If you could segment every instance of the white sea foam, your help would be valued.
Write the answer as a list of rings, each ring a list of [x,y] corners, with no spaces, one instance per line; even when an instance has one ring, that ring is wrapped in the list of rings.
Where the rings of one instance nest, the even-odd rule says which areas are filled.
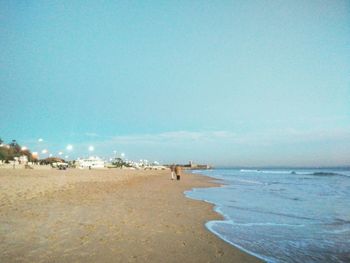
[[[223,240],[237,248],[247,253],[248,254],[252,255],[265,261],[268,263],[277,263],[277,261],[275,261],[275,259],[256,253],[245,248],[233,242],[229,239],[215,230],[213,226],[217,223],[231,223],[231,220],[226,220],[224,221],[210,221],[205,224],[205,225],[209,231],[210,231],[216,235]]]
[[[349,207],[350,199],[350,181],[349,177],[338,175],[349,175],[350,171],[322,169],[307,169],[294,171],[290,169],[282,170],[252,170],[224,169],[210,172],[202,171],[205,175],[223,179],[227,184],[223,187],[205,189],[201,188],[185,194],[189,197],[202,200],[215,205],[215,210],[224,216],[225,221],[211,221],[206,224],[208,229],[229,243],[251,254],[270,262],[350,262],[350,246],[348,221],[340,220],[338,218],[347,218],[350,213]],[[329,211],[337,211],[336,215]],[[279,190],[283,184],[283,191]]]
[[[252,180],[240,179],[232,179],[235,181],[244,183],[253,184],[265,184],[259,181]]]
[[[274,226],[287,227],[285,226],[292,227],[305,227],[305,225],[303,224],[288,224],[274,223],[270,222],[264,223],[233,223],[233,222],[231,219],[230,222],[232,222],[233,225],[242,226],[252,227],[257,226]]]

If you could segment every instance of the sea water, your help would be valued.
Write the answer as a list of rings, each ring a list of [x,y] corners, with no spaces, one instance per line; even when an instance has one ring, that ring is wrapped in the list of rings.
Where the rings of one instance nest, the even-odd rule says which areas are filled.
[[[215,169],[211,170],[198,171],[198,173],[218,179],[223,186],[219,187],[194,189],[185,193],[188,197],[199,200],[203,200],[215,204],[215,210],[223,215],[225,220],[208,222],[205,227],[229,243],[245,251],[261,258],[269,262],[350,262],[350,169],[262,169],[258,170],[248,169]]]

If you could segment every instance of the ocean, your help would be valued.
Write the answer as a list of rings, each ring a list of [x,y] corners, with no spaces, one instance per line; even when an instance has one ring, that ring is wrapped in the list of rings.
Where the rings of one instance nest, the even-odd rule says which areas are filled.
[[[205,225],[209,230],[227,242],[251,254],[270,262],[350,262],[350,169],[340,169],[218,169],[198,171],[193,171],[217,179],[224,186],[209,188],[196,188],[184,193],[187,197],[208,202],[215,205],[215,210],[224,216],[225,220],[221,221],[210,221]]]

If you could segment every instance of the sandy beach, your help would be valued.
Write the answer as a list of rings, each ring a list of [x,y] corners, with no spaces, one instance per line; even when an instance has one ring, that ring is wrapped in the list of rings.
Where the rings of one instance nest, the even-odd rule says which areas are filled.
[[[168,171],[136,171],[116,169],[106,170],[87,170],[69,169],[65,171],[53,170],[32,170],[0,169],[0,262],[259,262],[261,261],[235,248],[221,240],[207,230],[204,225],[206,221],[221,218],[212,209],[210,204],[185,198],[183,192],[194,187],[208,187],[213,185],[208,178],[197,175],[183,175],[181,181],[172,181]]]

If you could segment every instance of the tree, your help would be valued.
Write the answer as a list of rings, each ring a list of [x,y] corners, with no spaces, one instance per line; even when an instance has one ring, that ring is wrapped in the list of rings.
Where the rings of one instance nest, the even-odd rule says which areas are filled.
[[[10,147],[14,149],[16,153],[20,152],[21,148],[19,144],[18,144],[16,140],[11,140],[13,141],[9,144],[10,146]]]
[[[123,167],[121,166],[125,165],[125,163],[121,158],[117,158],[111,163],[117,167]]]
[[[0,147],[0,160],[6,160],[7,156],[8,156],[7,151],[7,149],[3,147]]]
[[[0,160],[4,160],[6,161],[13,160],[15,156],[16,157],[19,157],[23,155],[27,156],[27,157],[29,161],[33,161],[34,160],[32,154],[28,149],[22,150],[20,145],[18,144],[16,140],[12,140],[12,141],[13,142],[9,143],[9,148],[7,147],[0,147]],[[0,145],[4,141],[0,139]]]

